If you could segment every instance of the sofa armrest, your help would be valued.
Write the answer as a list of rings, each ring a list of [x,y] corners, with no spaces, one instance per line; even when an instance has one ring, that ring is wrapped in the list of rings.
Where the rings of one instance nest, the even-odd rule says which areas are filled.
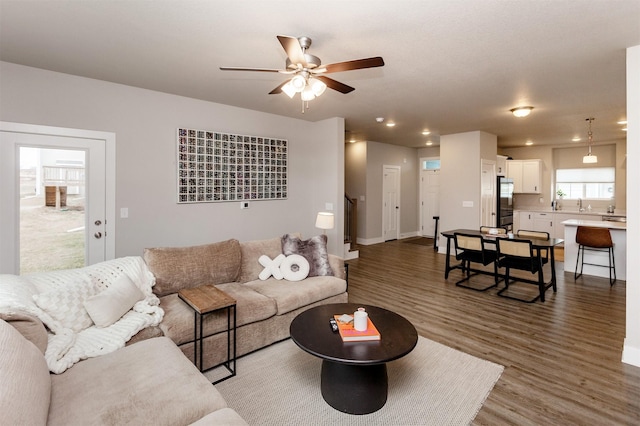
[[[330,254],[328,256],[330,265],[332,269],[335,276],[342,279],[347,280],[346,265],[344,260],[336,255]]]

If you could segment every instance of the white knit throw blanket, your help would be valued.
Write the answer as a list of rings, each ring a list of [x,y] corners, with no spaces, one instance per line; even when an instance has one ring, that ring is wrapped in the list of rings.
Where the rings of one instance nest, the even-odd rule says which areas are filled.
[[[30,274],[21,276],[9,275],[0,275],[0,313],[12,314],[23,313],[35,316],[41,320],[50,331],[45,357],[51,372],[60,374],[80,360],[105,354],[121,348],[135,334],[146,327],[159,324],[165,312],[159,307],[159,300],[152,292],[152,288],[155,283],[155,278],[141,257],[124,257],[77,269]],[[36,304],[33,295],[50,292],[64,288],[65,284],[85,281],[98,286],[99,291],[106,289],[118,279],[125,273],[140,289],[146,297],[140,301],[118,321],[106,328],[99,328],[94,325],[77,332],[65,327]]]

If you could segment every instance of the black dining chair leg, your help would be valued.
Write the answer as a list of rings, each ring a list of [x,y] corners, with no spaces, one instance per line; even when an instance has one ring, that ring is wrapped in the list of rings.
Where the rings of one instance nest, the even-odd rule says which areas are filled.
[[[613,247],[609,247],[610,261],[609,270],[610,286],[611,286],[616,282],[617,278],[615,266],[615,261]],[[611,271],[613,268],[613,281],[611,278]]]
[[[540,297],[541,302],[545,302],[545,284],[543,274],[542,266],[540,264],[540,268],[538,272],[538,282]]]
[[[498,276],[498,260],[494,261],[494,281],[497,286],[499,282]]]
[[[584,260],[584,250],[583,246],[579,245],[576,260],[576,264],[574,272],[574,280],[575,280],[580,276],[582,275],[582,269],[583,265],[582,263],[580,273],[578,273],[578,265],[580,260],[580,256],[581,250],[582,248],[582,252],[583,262]]]

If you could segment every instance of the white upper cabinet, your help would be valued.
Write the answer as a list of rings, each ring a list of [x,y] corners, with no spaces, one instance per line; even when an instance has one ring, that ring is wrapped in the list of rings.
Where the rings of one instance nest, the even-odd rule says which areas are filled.
[[[541,180],[542,162],[538,159],[534,159],[530,160],[507,160],[507,177],[513,179],[514,183],[514,193],[526,193],[537,194],[541,193]]]

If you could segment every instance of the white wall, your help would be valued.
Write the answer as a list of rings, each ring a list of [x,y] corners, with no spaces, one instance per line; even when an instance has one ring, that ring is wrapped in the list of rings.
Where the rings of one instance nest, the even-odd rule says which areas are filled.
[[[638,261],[638,253],[640,253],[640,193],[636,188],[640,179],[640,155],[640,45],[627,49],[627,129],[627,162],[637,166],[627,168],[627,187],[634,189],[627,192],[627,272],[626,295],[626,333],[622,360],[627,363],[640,367],[640,265]]]
[[[325,203],[333,204],[336,215],[336,228],[328,232],[330,252],[342,255],[344,174],[344,119],[335,118],[315,123],[101,81],[0,62],[0,120],[4,121],[112,132],[116,133],[116,213],[123,207],[129,208],[129,219],[116,219],[116,256],[140,255],[145,247],[201,244],[232,238],[242,241],[279,236],[287,232],[299,231],[306,237],[320,233],[314,226],[317,212],[325,210]],[[287,200],[251,202],[249,209],[241,210],[238,202],[228,203],[176,204],[176,128],[181,127],[287,139],[289,144],[289,195]]]
[[[440,159],[441,163],[440,176],[440,217],[439,232],[462,228],[471,229],[479,229],[480,225],[481,171],[481,158],[496,161],[497,136],[479,131],[475,131],[457,134],[440,136]],[[446,238],[441,237],[439,244],[439,252],[446,252]],[[473,207],[463,207],[463,202],[471,202]]]

